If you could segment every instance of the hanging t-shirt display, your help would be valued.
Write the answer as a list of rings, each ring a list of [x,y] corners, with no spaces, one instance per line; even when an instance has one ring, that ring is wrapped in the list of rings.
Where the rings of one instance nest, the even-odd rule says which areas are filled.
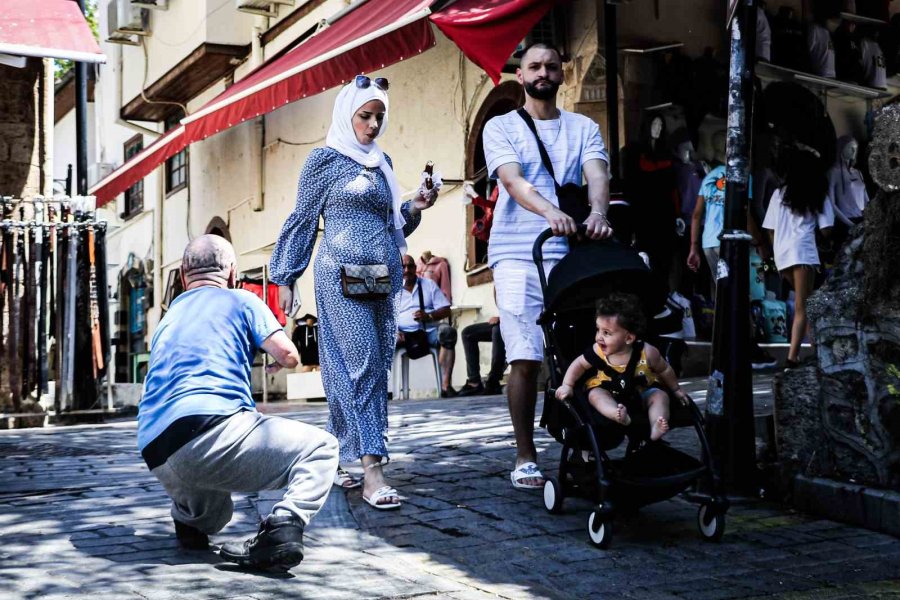
[[[757,26],[756,49],[757,59],[771,61],[771,56],[772,34],[770,25],[765,11],[760,7],[758,7],[757,18]]]
[[[705,173],[700,163],[696,161],[691,161],[687,163],[677,161],[674,166],[675,172],[676,184],[680,199],[681,218],[688,220],[691,218]]]
[[[870,87],[882,89],[887,89],[886,63],[884,55],[877,41],[869,37],[864,37],[859,42],[863,72],[863,83]]]
[[[827,28],[818,23],[813,22],[808,25],[807,38],[807,43],[810,61],[811,72],[816,75],[832,78],[836,77],[835,64],[835,51],[832,39],[831,34]]]
[[[772,47],[774,63],[785,67],[801,71],[809,71],[809,58],[802,25],[794,16],[793,9],[787,6],[782,6],[775,17],[771,21],[771,25],[773,42]]]
[[[270,309],[280,325],[284,326],[286,323],[286,316],[280,306],[278,285],[273,283],[268,283],[265,293],[263,291],[263,285],[261,280],[256,280],[244,279],[239,282],[238,288],[249,291],[265,302]]]
[[[857,221],[863,217],[863,211],[868,203],[869,199],[862,175],[856,168],[848,167],[844,164],[837,164],[828,171],[829,189],[829,195],[833,200],[837,209],[843,216],[852,221]]]
[[[861,49],[854,31],[847,22],[843,22],[835,32],[832,38],[835,52],[835,68],[837,78],[843,81],[863,84],[864,79],[864,71],[862,63]]]

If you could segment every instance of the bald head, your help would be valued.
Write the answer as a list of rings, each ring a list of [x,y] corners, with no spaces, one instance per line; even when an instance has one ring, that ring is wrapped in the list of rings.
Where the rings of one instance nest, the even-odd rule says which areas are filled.
[[[220,287],[227,287],[233,280],[236,259],[233,247],[228,241],[217,235],[207,234],[198,237],[191,241],[185,249],[182,261],[182,274],[186,289],[200,285],[214,285]]]

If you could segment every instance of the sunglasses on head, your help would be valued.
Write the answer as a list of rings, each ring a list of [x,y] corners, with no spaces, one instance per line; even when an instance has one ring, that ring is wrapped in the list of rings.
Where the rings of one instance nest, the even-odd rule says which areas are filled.
[[[383,91],[387,91],[389,88],[389,83],[387,79],[383,77],[374,78],[374,80],[367,76],[363,75],[357,75],[355,79],[356,87],[360,89],[367,89],[374,83],[375,86]]]

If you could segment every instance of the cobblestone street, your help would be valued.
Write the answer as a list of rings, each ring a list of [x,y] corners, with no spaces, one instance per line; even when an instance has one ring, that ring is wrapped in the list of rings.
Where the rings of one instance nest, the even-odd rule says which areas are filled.
[[[775,504],[738,499],[729,512],[727,530],[721,544],[703,542],[696,530],[696,505],[679,498],[642,509],[637,516],[617,521],[611,550],[597,550],[587,541],[586,522],[590,504],[569,499],[561,516],[547,515],[539,492],[513,491],[508,475],[515,452],[504,397],[395,402],[390,405],[392,461],[386,472],[406,502],[400,511],[376,512],[362,502],[359,490],[343,493],[335,487],[325,508],[307,531],[306,560],[286,575],[245,573],[210,553],[180,551],[175,542],[167,498],[137,454],[133,421],[94,426],[0,432],[0,598],[168,599],[173,598],[450,598],[460,600],[487,598],[687,598],[701,600],[766,597],[799,599],[900,598],[900,539],[796,513]],[[235,497],[235,519],[213,542],[244,538],[256,531],[258,514],[266,512],[278,493]],[[291,417],[322,425],[327,417],[324,405],[281,407]],[[558,458],[559,444],[539,431],[540,465],[550,474]],[[757,383],[757,410],[766,410],[768,382]],[[670,436],[676,445],[687,445],[691,432],[680,430]]]

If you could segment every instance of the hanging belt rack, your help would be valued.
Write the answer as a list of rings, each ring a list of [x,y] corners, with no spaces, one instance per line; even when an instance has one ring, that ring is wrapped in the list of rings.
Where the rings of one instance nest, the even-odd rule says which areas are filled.
[[[64,196],[19,198],[8,196],[0,196],[0,232],[5,235],[17,232],[19,236],[27,234],[37,249],[46,240],[47,230],[56,235],[71,232],[86,233],[92,241],[95,234],[105,233],[108,225],[106,221],[97,221],[95,197],[89,196]],[[51,408],[46,408],[41,404],[42,412],[30,412],[17,410],[16,392],[12,411],[0,414],[0,419],[25,419],[42,417],[45,421],[49,418],[72,415],[122,414],[123,410],[114,409],[112,399],[112,368],[106,355],[111,344],[108,334],[103,342],[98,336],[94,338],[100,356],[97,360],[101,365],[94,370],[94,386],[102,375],[98,375],[98,369],[106,368],[106,408],[102,408],[102,393],[99,387],[95,388],[99,393],[95,396],[88,396],[91,405],[80,408],[60,409],[59,395]],[[33,295],[30,300],[36,304],[28,307],[32,312],[21,322],[16,323],[16,327],[26,327],[27,336],[44,336],[44,344],[49,345],[50,338],[56,339],[56,345],[62,343],[52,328],[41,330],[46,325],[37,325],[35,330],[27,330],[33,325],[24,325],[27,321],[44,318],[34,316],[43,310],[50,310],[54,300],[44,306],[45,296],[38,300]],[[91,241],[89,247],[91,279],[90,283],[91,297],[87,302],[94,303],[87,318],[96,328],[99,317],[108,327],[109,319],[108,311],[97,311],[96,299],[102,294],[105,299],[106,289],[99,290],[95,287],[94,274],[94,257],[95,247]],[[35,375],[29,371],[35,367],[29,364],[22,373],[16,373],[18,377],[32,377],[34,381],[26,379],[19,402],[36,396],[39,401],[46,393],[46,373]],[[45,369],[50,356],[41,356],[42,349],[34,355],[34,349],[28,348],[29,360],[36,364],[36,370]],[[5,338],[3,344],[5,354],[19,350],[19,341],[7,336],[13,330],[0,332]],[[42,263],[38,254],[37,263],[42,277],[52,277],[56,267],[54,263]],[[35,285],[35,290],[42,285],[31,280],[37,274],[32,270],[27,279],[22,279],[16,284],[24,286]],[[60,377],[61,366],[57,360],[55,367],[56,373],[54,379],[58,395],[61,384]],[[73,389],[68,389],[67,405],[77,406],[77,395],[73,396]],[[76,352],[76,347],[70,346],[67,352]],[[34,267],[33,258],[29,255],[28,262]],[[15,336],[22,336],[21,328]],[[66,343],[74,344],[74,337]],[[64,247],[56,250],[65,252]],[[102,255],[105,264],[105,251]],[[20,313],[16,318],[22,320]],[[34,247],[27,252],[34,252]]]

